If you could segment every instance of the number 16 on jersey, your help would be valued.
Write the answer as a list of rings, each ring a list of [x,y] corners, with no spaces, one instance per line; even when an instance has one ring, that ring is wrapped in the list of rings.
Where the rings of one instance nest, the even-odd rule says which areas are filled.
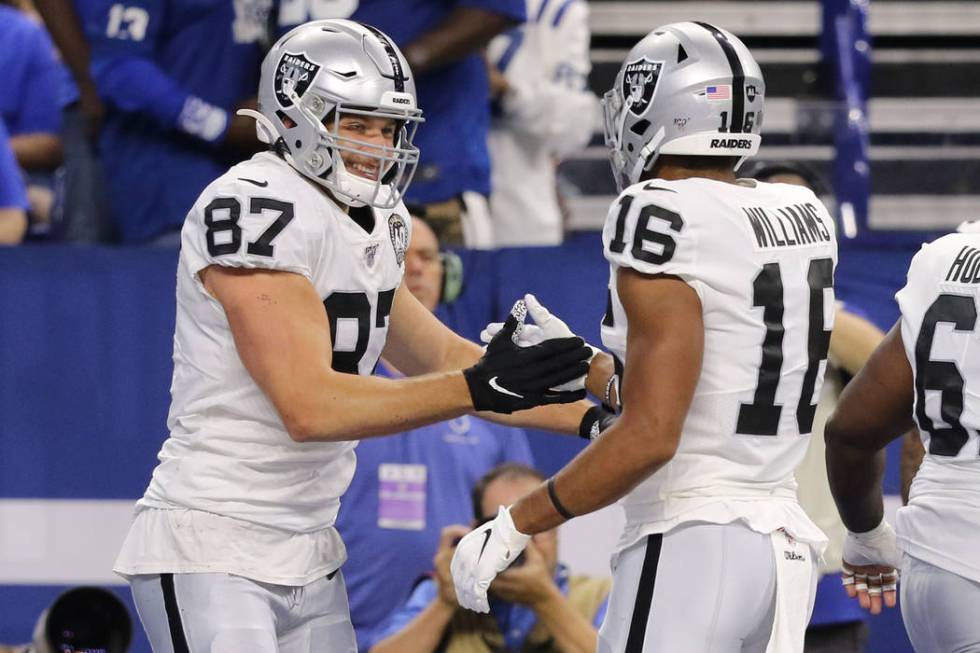
[[[783,320],[785,303],[783,277],[779,263],[766,263],[753,282],[753,306],[763,307],[763,321],[766,329],[763,341],[756,389],[751,403],[742,403],[739,408],[736,433],[746,435],[777,436],[783,406],[775,403],[776,393],[782,376],[784,340],[786,336]],[[806,281],[809,292],[807,343],[807,364],[797,405],[796,417],[800,435],[811,433],[816,408],[814,395],[820,363],[826,359],[830,341],[831,331],[824,328],[825,303],[823,290],[833,288],[833,261],[829,258],[816,258],[809,261]]]

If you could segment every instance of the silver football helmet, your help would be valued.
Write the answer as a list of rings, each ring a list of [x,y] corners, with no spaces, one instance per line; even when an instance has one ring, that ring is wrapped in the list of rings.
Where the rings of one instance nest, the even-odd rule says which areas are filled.
[[[379,30],[350,20],[332,19],[308,22],[286,33],[271,49],[262,63],[258,97],[259,111],[245,110],[238,112],[256,118],[258,139],[275,146],[289,164],[306,177],[328,189],[338,200],[353,206],[369,205],[380,208],[392,208],[400,201],[412,178],[419,156],[419,149],[413,145],[414,132],[422,119],[417,103],[413,76],[403,55],[390,39]],[[340,117],[351,114],[395,119],[397,127],[393,147],[368,144],[339,134]],[[342,151],[373,159],[378,164],[374,180],[348,171],[341,156]]]
[[[613,88],[604,95],[603,105],[605,137],[616,182],[620,190],[639,181],[644,172],[650,170],[660,154],[673,154],[740,157],[739,165],[759,149],[765,87],[760,68],[744,44],[731,33],[705,23],[683,22],[656,28],[632,48],[617,75]]]

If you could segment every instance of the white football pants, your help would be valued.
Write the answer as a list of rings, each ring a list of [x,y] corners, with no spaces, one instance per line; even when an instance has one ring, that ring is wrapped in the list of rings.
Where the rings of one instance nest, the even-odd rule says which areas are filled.
[[[781,533],[761,534],[740,523],[718,524],[695,522],[678,526],[666,533],[648,536],[622,552],[616,562],[607,615],[599,633],[598,653],[763,653],[789,653],[802,650],[806,625],[812,610],[817,577],[816,564],[808,546],[790,542],[788,555],[784,550]],[[787,590],[777,596],[777,568],[775,551],[780,551],[789,566]],[[784,636],[773,635],[779,599],[782,618],[775,630]]]
[[[161,574],[133,576],[131,585],[136,607],[154,653],[357,653],[343,578],[339,571],[334,576],[321,578],[305,586],[288,586],[268,584],[224,573]]]
[[[976,582],[905,554],[899,583],[902,615],[912,645],[919,653],[963,653],[980,651],[980,624],[977,607],[980,602],[980,585]]]

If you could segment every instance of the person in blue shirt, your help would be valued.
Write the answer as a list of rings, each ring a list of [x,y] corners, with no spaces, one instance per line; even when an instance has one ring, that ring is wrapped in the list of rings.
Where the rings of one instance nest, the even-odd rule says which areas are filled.
[[[411,596],[384,624],[369,653],[431,653],[439,649],[457,653],[490,653],[500,651],[535,651],[539,653],[559,653],[596,651],[598,631],[607,609],[610,580],[570,575],[568,569],[557,562],[558,539],[557,528],[535,535],[521,556],[508,569],[497,576],[490,588],[490,614],[480,614],[458,608],[449,566],[457,540],[468,532],[469,527],[458,524],[445,529],[435,556],[435,574],[417,585]],[[473,501],[479,522],[492,520],[501,506],[509,505],[546,480],[533,468],[511,462],[489,471],[473,488]]]
[[[253,120],[235,115],[236,108],[253,108],[271,0],[128,0],[87,0],[78,6],[91,49],[91,74],[107,107],[100,143],[109,210],[123,243],[179,243],[178,233],[189,208],[206,185],[225,171],[230,164],[258,150]]]
[[[20,167],[28,171],[53,169],[61,162],[61,148],[59,134],[61,127],[60,115],[63,84],[63,72],[57,60],[53,45],[42,25],[20,10],[0,2],[0,65],[4,73],[0,76],[0,112],[10,136],[11,146]]]
[[[368,439],[358,443],[356,474],[342,500],[337,527],[348,549],[348,560],[343,568],[353,623],[360,651],[367,651],[377,626],[409,595],[415,583],[432,569],[432,553],[438,545],[441,529],[449,524],[470,522],[474,517],[469,492],[480,476],[506,460],[531,464],[532,457],[527,438],[523,430],[498,425],[468,415],[448,421],[414,429],[393,437]],[[442,254],[433,230],[420,218],[413,218],[411,242],[406,252],[404,284],[425,307],[434,312],[440,300],[453,299],[452,277],[447,288]],[[376,373],[386,376],[398,374],[381,364]]]
[[[5,121],[9,136],[11,149],[31,191],[28,195],[31,205],[28,209],[36,223],[48,223],[54,199],[54,171],[62,162],[61,123],[61,110],[65,100],[64,93],[65,72],[58,59],[50,38],[38,19],[15,6],[7,6],[8,0],[0,0],[0,81],[0,116]]]
[[[420,163],[406,199],[436,230],[443,245],[492,246],[492,232],[487,198],[490,192],[490,161],[486,141],[490,125],[489,80],[481,50],[494,36],[524,21],[526,17],[525,0],[279,0],[278,23],[281,32],[308,20],[326,18],[350,18],[376,27],[391,37],[403,52],[415,74],[419,106],[425,111],[426,121],[418,130],[414,141],[421,151]]]
[[[27,197],[21,174],[14,156],[9,144],[9,138],[4,121],[0,116],[0,245],[18,244],[22,239],[27,227],[27,221],[26,210],[28,206]]]

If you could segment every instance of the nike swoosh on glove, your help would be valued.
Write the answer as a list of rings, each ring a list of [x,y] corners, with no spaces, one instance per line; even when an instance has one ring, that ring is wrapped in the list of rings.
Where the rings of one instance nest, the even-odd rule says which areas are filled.
[[[592,353],[579,337],[567,337],[547,339],[535,345],[523,347],[517,343],[521,336],[524,302],[518,302],[502,328],[491,340],[483,356],[474,366],[463,371],[475,410],[489,410],[500,413],[510,413],[545,404],[572,402],[586,397],[584,387],[571,390],[553,389],[574,380],[588,373],[588,361]]]
[[[468,609],[484,613],[489,612],[487,591],[494,578],[517,558],[527,545],[530,536],[519,532],[515,527],[508,508],[501,507],[496,518],[472,531],[463,538],[457,546],[451,564],[451,571],[459,605]]]
[[[864,533],[855,533],[848,531],[843,546],[842,558],[849,566],[883,565],[897,569],[901,568],[902,560],[902,555],[897,545],[896,533],[890,524],[883,519],[876,528]]]
[[[528,324],[524,325],[517,342],[521,346],[527,346],[536,345],[549,339],[577,337],[564,321],[553,314],[537,300],[533,294],[526,294],[523,300],[528,313],[534,321],[534,325]],[[488,323],[480,335],[482,342],[488,343],[504,328],[504,323],[498,322]],[[572,390],[577,390],[585,388],[586,374],[568,383],[552,388],[557,391]],[[597,348],[586,343],[592,352],[589,362],[601,351]]]

